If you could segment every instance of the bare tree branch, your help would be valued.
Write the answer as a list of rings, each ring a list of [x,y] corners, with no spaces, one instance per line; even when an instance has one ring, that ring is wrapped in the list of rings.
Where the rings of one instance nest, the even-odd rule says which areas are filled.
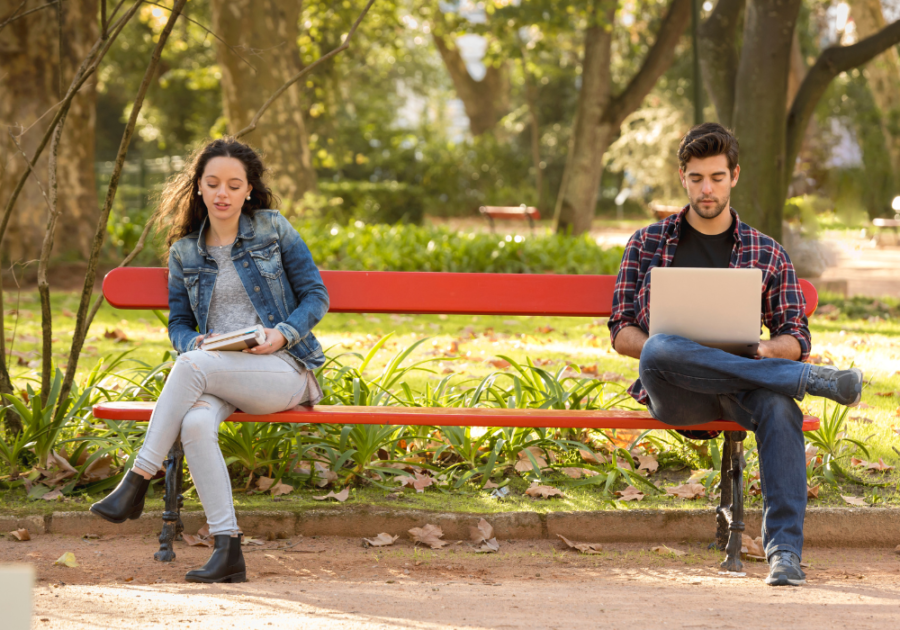
[[[836,46],[828,48],[821,54],[807,74],[796,95],[787,117],[785,176],[784,181],[788,181],[793,171],[804,133],[815,108],[833,78],[841,73],[864,64],[889,48],[900,43],[900,20],[897,20],[869,37],[849,46]]]
[[[341,45],[321,57],[296,74],[271,95],[267,101],[262,105],[248,125],[243,129],[236,133],[234,137],[238,139],[256,129],[259,119],[277,98],[291,86],[318,66],[343,51],[349,48],[349,44],[359,25],[376,0],[369,0],[362,12],[354,23],[352,27]]]
[[[620,127],[623,120],[638,107],[662,75],[671,65],[674,59],[673,51],[689,22],[691,11],[691,0],[672,0],[666,14],[662,19],[655,42],[645,58],[640,68],[621,94],[613,98],[609,106],[604,113],[603,119],[615,128]]]
[[[134,248],[116,268],[120,268],[128,266],[140,252],[144,249],[146,240],[153,226],[153,221],[148,221],[143,230]],[[95,301],[85,322],[85,327],[83,333],[86,337],[93,321],[104,301],[102,293]]]
[[[29,0],[23,0],[23,1],[10,18],[6,19],[4,22],[0,23],[0,33],[4,29],[6,25],[17,20],[25,17],[31,14],[50,7],[59,3],[59,0],[52,0],[46,4],[29,10],[21,14],[17,14],[27,2]]]
[[[46,404],[50,388],[52,364],[52,318],[49,283],[47,275],[50,255],[52,250],[56,226],[60,212],[57,191],[58,154],[61,137],[69,107],[67,106],[51,140],[49,160],[49,214],[38,265],[38,289],[41,302],[42,324],[42,348],[41,397],[42,403]]]
[[[26,165],[26,173],[32,173],[35,181],[41,193],[43,198],[49,209],[50,209],[50,203],[48,195],[37,174],[32,172],[33,170],[33,166],[24,150],[17,140],[17,136],[13,135],[11,128],[9,134],[11,140],[16,147],[23,158]]]
[[[236,56],[247,64],[256,73],[256,68],[245,58],[237,52],[237,47],[229,44],[220,36],[199,22],[182,13],[181,17],[198,26],[229,48]],[[171,11],[172,9],[161,4],[147,0],[146,3],[152,5]]]
[[[88,261],[88,266],[80,302],[76,317],[76,323],[66,371],[58,401],[65,401],[73,384],[79,357],[84,343],[86,330],[85,325],[96,276],[96,267],[103,242],[109,217],[128,150],[145,97],[154,77],[164,48],[179,16],[182,12],[187,0],[175,0],[174,6],[154,48],[152,55],[137,93],[122,137],[107,191],[106,199],[98,221]]]
[[[106,0],[101,0],[101,37],[105,36],[107,32],[108,23],[107,18],[107,4]]]
[[[734,111],[735,85],[739,60],[737,46],[737,27],[745,5],[745,0],[718,0],[715,7],[705,22],[700,25],[699,36],[701,71],[704,84],[716,110],[719,122],[725,126],[730,127]]]

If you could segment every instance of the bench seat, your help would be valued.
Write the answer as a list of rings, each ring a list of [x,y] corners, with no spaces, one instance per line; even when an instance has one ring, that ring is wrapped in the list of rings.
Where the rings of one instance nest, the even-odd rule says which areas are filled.
[[[672,425],[667,425],[654,419],[645,411],[609,410],[507,409],[499,408],[435,408],[378,406],[372,407],[330,406],[304,407],[272,414],[253,415],[238,411],[226,420],[233,422],[255,422],[442,426],[456,426],[606,429],[672,429]],[[149,421],[155,402],[110,402],[96,404],[92,410],[96,418],[120,421]],[[680,428],[695,430],[744,431],[741,426],[732,421],[718,420]],[[813,431],[819,428],[819,418],[804,416],[803,431]]]

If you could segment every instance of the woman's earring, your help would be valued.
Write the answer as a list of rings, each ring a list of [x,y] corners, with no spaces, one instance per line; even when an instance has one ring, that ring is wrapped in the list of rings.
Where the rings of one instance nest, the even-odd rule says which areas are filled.
[[[247,198],[246,196],[246,200],[250,200],[251,199],[251,195],[248,194]]]
[[[198,196],[202,196],[202,192],[199,188],[197,194]]]

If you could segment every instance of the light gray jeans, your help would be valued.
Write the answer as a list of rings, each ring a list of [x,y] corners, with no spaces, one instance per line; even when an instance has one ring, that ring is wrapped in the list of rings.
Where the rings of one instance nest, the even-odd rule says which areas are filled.
[[[239,530],[235,513],[228,470],[219,445],[218,432],[220,424],[238,408],[249,414],[265,414],[284,411],[312,399],[317,403],[319,390],[313,374],[301,369],[302,374],[282,359],[273,355],[255,355],[234,351],[226,352],[195,350],[180,355],[174,365],[152,414],[143,444],[133,466],[152,474],[157,472],[180,434],[192,478],[205,511],[211,535],[237,534]]]

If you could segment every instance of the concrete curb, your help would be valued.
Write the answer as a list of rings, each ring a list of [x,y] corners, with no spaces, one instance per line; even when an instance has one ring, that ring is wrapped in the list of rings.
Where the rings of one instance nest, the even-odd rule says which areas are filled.
[[[238,511],[239,524],[248,535],[263,537],[268,534],[283,535],[363,537],[385,532],[405,537],[409,529],[431,523],[442,527],[446,540],[469,539],[469,529],[483,517],[491,523],[499,539],[546,539],[561,534],[573,540],[596,542],[623,542],[712,541],[715,531],[715,513],[711,510],[634,510],[549,513],[516,512],[492,514],[451,513],[363,506],[343,506],[330,509],[311,509],[301,512],[271,511]],[[880,508],[808,508],[806,515],[804,533],[807,546],[830,547],[895,547],[900,541],[900,509]],[[104,521],[87,512],[56,512],[49,516],[0,517],[0,533],[24,527],[32,534],[85,535],[158,535],[161,525],[162,512],[144,513],[140,519],[117,525]],[[195,532],[205,523],[205,514],[196,512],[183,512],[182,517],[187,532]],[[761,510],[750,510],[745,517],[747,533],[755,537],[760,534]]]

